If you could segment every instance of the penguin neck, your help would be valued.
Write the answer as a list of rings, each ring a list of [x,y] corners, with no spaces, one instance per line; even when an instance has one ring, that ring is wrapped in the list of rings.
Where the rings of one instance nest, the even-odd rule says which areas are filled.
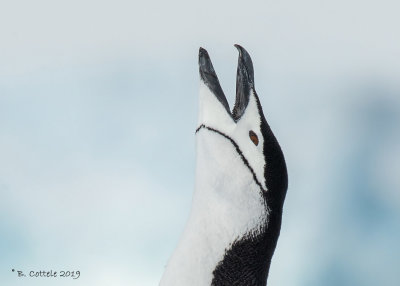
[[[238,154],[236,149],[227,139],[220,135],[206,130],[200,130],[197,135],[197,154],[196,181],[191,213],[180,242],[169,262],[160,285],[227,285],[225,280],[243,279],[242,270],[246,271],[247,276],[254,272],[265,277],[266,267],[262,267],[260,274],[260,265],[253,265],[253,260],[264,262],[267,258],[258,250],[266,243],[265,236],[268,220],[268,210],[265,199],[261,193],[260,187],[254,181],[253,175]],[[242,265],[233,259],[237,255],[236,250],[240,250],[245,257],[239,257]],[[261,284],[244,284],[239,285],[263,285]],[[232,273],[239,270],[241,273]],[[240,267],[236,270],[235,265]]]

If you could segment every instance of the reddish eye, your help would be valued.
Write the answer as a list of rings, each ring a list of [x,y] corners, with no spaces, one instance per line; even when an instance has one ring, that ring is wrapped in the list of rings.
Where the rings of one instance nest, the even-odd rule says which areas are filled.
[[[257,135],[256,136],[255,132],[251,131],[249,131],[249,136],[253,143],[257,146],[258,146],[259,141]]]

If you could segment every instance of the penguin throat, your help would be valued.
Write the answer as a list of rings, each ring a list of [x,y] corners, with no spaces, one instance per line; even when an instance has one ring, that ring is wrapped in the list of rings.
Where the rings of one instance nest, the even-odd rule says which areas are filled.
[[[269,213],[265,198],[251,171],[243,162],[243,158],[239,156],[235,145],[228,139],[217,132],[203,127],[197,132],[196,141],[197,148],[195,189],[190,216],[180,241],[168,264],[160,285],[172,285],[176,286],[199,285],[222,285],[215,279],[221,275],[227,275],[226,269],[229,273],[235,269],[227,266],[231,261],[229,253],[237,255],[236,249],[245,242],[265,241],[261,239],[269,223]],[[246,243],[245,250],[254,248]],[[245,257],[252,258],[251,252]],[[265,260],[265,257],[259,257],[258,260]],[[254,253],[258,251],[255,244]]]
[[[266,192],[256,175],[253,168],[251,166],[236,142],[229,136],[222,132],[218,130],[208,126],[204,124],[202,124],[196,129],[195,133],[197,134],[201,129],[205,129],[209,131],[214,132],[219,135],[230,141],[230,143],[234,146],[235,150],[241,158],[243,162],[244,165],[248,168],[252,175],[255,183],[257,184],[262,192]]]

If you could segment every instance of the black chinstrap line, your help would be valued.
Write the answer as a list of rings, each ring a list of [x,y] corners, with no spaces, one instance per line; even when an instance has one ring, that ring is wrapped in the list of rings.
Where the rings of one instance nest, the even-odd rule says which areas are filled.
[[[245,165],[246,165],[252,174],[253,175],[253,179],[263,192],[267,192],[266,191],[258,180],[256,175],[253,169],[250,165],[248,161],[243,154],[243,153],[236,142],[229,136],[220,131],[208,126],[202,124],[196,129],[195,134],[200,130],[203,128],[216,133],[222,136],[227,139],[232,143],[235,148],[237,152],[240,156]]]

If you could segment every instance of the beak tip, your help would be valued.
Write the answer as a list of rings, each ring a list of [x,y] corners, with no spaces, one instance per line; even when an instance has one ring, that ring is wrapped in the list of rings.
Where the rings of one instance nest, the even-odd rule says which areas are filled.
[[[208,53],[204,48],[200,47],[199,50],[198,60],[200,71],[201,72],[207,71],[208,70],[213,72],[214,74],[214,71],[209,54]]]
[[[241,55],[243,48],[243,47],[238,44],[234,44],[234,47],[236,47]]]
[[[207,54],[207,51],[202,47],[200,47],[199,50],[199,56],[205,54]]]

